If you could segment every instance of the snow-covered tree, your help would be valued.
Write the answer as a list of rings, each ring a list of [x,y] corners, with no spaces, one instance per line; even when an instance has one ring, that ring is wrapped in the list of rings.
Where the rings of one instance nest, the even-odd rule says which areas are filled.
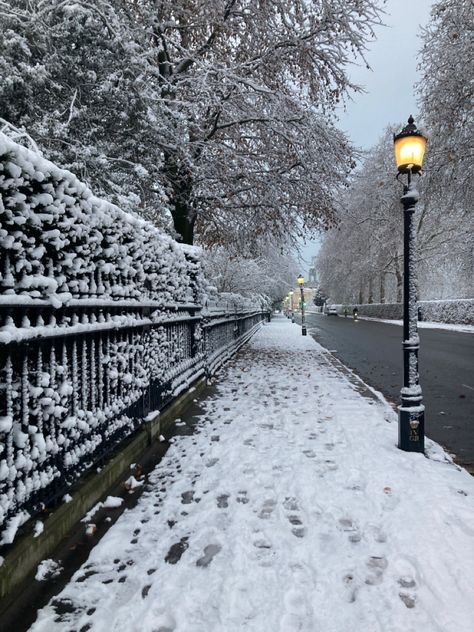
[[[420,69],[422,76],[417,85],[423,119],[429,134],[430,190],[443,193],[445,198],[448,192],[452,200],[458,204],[464,202],[471,212],[474,201],[472,183],[474,176],[474,152],[472,140],[474,136],[474,39],[472,35],[472,25],[474,21],[474,3],[470,0],[439,0],[433,4],[430,23],[422,33],[423,45],[420,54]]]
[[[93,2],[53,0],[32,2],[25,0],[11,0],[0,4],[0,117],[18,127],[24,127],[33,137],[49,159],[73,172],[92,186],[96,194],[104,195],[127,210],[134,209],[150,216],[156,208],[163,208],[163,192],[160,182],[162,156],[159,142],[164,125],[157,121],[153,88],[153,66],[146,62],[146,50],[136,33],[140,30],[129,10],[131,3],[124,1],[97,0]],[[157,223],[167,222],[162,211],[153,215]]]
[[[1,117],[29,131],[49,158],[77,173],[99,192],[160,222],[167,203],[172,213],[175,229],[187,243],[193,241],[195,225],[202,243],[257,242],[262,234],[290,235],[332,224],[337,193],[352,165],[350,144],[327,119],[333,107],[352,86],[346,74],[346,64],[363,55],[367,41],[373,37],[372,26],[379,22],[379,0],[272,0],[260,3],[249,0],[103,0],[45,1],[9,0],[1,4]]]
[[[320,114],[331,110],[351,85],[344,68],[356,55],[361,55],[379,17],[375,2],[328,0],[273,0],[265,3],[242,0],[162,0],[152,26],[159,51],[163,98],[175,119],[187,121],[187,143],[178,150],[165,150],[165,172],[168,176],[168,191],[172,202],[175,227],[186,241],[192,241],[195,223],[201,240],[213,243],[232,242],[241,234],[291,234],[303,226],[310,229],[331,223],[334,209],[334,193],[350,169],[351,157],[347,142]]]
[[[437,287],[437,298],[474,297],[474,200],[472,182],[474,178],[474,152],[473,148],[474,126],[473,102],[474,98],[474,44],[471,25],[474,21],[474,3],[469,0],[439,0],[432,6],[430,22],[422,34],[423,44],[420,54],[420,69],[422,77],[417,86],[423,119],[429,139],[426,162],[424,195],[425,207],[431,209],[431,234],[426,241],[423,236],[427,231],[419,233],[426,252],[430,252],[429,265],[421,266],[420,281],[430,287]]]
[[[203,266],[206,277],[216,288],[221,293],[233,293],[251,297],[260,295],[274,303],[280,301],[294,285],[298,270],[296,261],[282,250],[268,243],[265,249],[259,257],[244,256],[235,249],[225,248],[221,246],[214,246],[203,253]]]
[[[344,198],[338,226],[327,233],[318,257],[318,270],[323,290],[336,302],[401,302],[403,283],[403,212],[399,201],[403,186],[396,180],[393,153],[393,132],[402,126],[388,127],[377,145],[368,152],[369,156],[355,174]],[[423,299],[471,297],[472,293],[472,248],[469,244],[469,233],[472,229],[472,220],[464,212],[462,203],[449,207],[446,197],[433,195],[430,191],[431,179],[429,166],[426,174],[420,180],[421,196],[415,217],[417,222],[419,275],[419,296]],[[428,165],[436,164],[434,156],[430,156],[428,147]]]

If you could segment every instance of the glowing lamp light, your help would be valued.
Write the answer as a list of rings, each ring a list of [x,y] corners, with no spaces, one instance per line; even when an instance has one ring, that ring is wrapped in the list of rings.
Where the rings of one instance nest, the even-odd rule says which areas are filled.
[[[299,275],[297,279],[298,284],[299,286],[303,286],[304,284],[304,277],[301,275]]]
[[[410,171],[414,173],[421,171],[427,140],[427,138],[418,130],[411,115],[408,120],[408,125],[404,127],[400,133],[394,136],[394,144],[396,164],[399,173],[405,173]]]

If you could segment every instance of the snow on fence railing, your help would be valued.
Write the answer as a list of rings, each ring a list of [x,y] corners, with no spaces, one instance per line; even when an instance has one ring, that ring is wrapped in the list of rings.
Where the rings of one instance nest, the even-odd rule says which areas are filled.
[[[200,376],[210,374],[253,333],[268,314],[259,305],[239,304],[206,311],[201,303],[206,289],[197,249],[181,246],[152,226],[95,197],[72,175],[0,135],[0,240],[2,264],[0,282],[0,544],[11,544],[19,527],[30,517],[60,501],[72,484],[85,472],[101,464],[118,446]]]
[[[419,320],[424,321],[454,324],[474,325],[474,299],[455,299],[451,300],[425,301],[419,301]],[[364,316],[392,320],[398,320],[402,318],[403,312],[403,305],[400,303],[387,303],[385,304],[373,303],[372,304],[352,305],[334,305],[339,313],[343,314],[346,308],[351,315],[353,307],[357,307],[360,316]]]

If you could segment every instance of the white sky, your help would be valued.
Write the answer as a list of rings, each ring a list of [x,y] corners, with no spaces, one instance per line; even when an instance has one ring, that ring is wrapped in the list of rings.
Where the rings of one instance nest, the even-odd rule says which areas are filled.
[[[363,66],[354,66],[350,74],[353,82],[365,87],[366,93],[353,95],[353,100],[347,103],[345,111],[341,110],[339,118],[339,125],[349,136],[356,146],[366,149],[375,144],[386,126],[391,123],[404,124],[411,113],[416,119],[418,111],[413,86],[418,79],[417,64],[417,54],[421,46],[421,42],[418,36],[420,27],[427,24],[433,0],[387,0],[386,8],[387,14],[384,19],[386,26],[377,29],[377,40],[371,44],[366,58],[372,70],[368,70]],[[303,274],[307,274],[311,257],[317,253],[319,242],[313,241],[303,248]]]

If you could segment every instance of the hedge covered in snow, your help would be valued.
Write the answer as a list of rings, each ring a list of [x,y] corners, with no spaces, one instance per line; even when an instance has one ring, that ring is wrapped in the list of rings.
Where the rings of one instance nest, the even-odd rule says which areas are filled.
[[[437,322],[452,324],[474,324],[474,299],[456,299],[458,300],[419,301],[419,321]],[[384,304],[372,303],[374,304],[350,305],[335,305],[339,313],[343,314],[345,308],[351,313],[353,308],[357,307],[361,316],[393,320],[398,320],[403,318],[403,305],[400,303],[390,303]]]
[[[65,303],[72,298],[133,299],[156,301],[164,305],[172,303],[198,301],[203,281],[196,249],[182,246],[156,228],[153,224],[126,212],[104,200],[94,197],[90,190],[71,173],[59,168],[36,153],[14,142],[0,133],[0,294],[24,295],[33,298],[47,298],[54,306]]]
[[[467,324],[474,325],[474,299],[459,299],[455,300],[425,301],[420,301],[420,320],[426,321],[447,323],[460,324]]]

